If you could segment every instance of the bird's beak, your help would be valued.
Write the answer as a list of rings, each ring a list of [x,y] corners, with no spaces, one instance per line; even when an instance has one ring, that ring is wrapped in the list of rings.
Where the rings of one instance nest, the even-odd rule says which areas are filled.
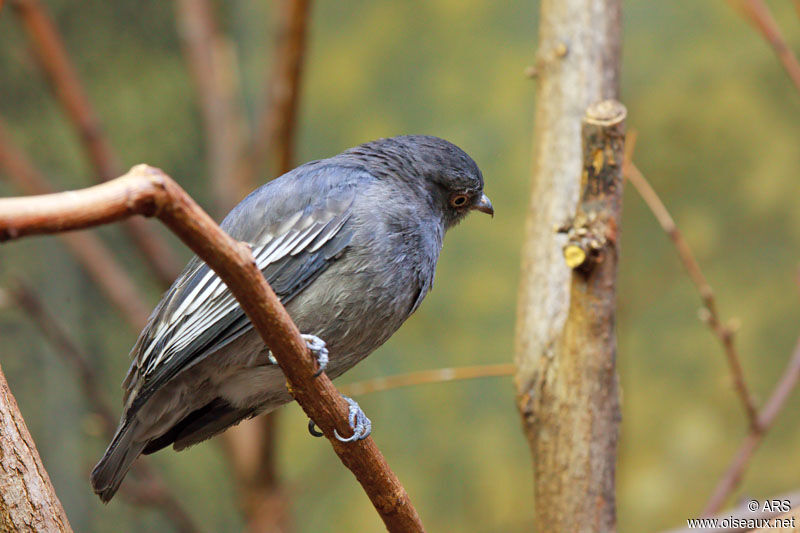
[[[493,217],[494,213],[494,209],[490,200],[486,194],[482,194],[482,195],[478,203],[474,204],[473,209],[490,215]]]

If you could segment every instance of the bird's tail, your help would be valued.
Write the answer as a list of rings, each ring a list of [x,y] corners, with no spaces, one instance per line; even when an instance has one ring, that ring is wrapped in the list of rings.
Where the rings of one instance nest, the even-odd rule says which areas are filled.
[[[138,424],[134,418],[122,422],[103,456],[91,473],[91,482],[94,491],[104,503],[110,501],[118,489],[124,478],[131,467],[133,462],[141,453],[148,441],[138,442],[133,440],[134,430]]]

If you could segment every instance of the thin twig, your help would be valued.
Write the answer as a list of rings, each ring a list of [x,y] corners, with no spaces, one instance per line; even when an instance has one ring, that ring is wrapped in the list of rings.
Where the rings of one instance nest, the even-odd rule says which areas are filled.
[[[281,24],[279,29],[274,66],[267,83],[268,89],[265,93],[266,98],[259,116],[253,141],[251,166],[254,171],[258,170],[267,158],[268,154],[272,153],[273,167],[281,174],[291,169],[294,156],[294,135],[297,125],[297,113],[301,89],[303,62],[307,46],[307,30],[310,23],[311,0],[283,0],[281,7]]]
[[[139,164],[121,178],[78,191],[31,197],[0,199],[0,240],[14,239],[30,235],[74,230],[114,222],[137,214],[157,217],[217,273],[230,290],[277,360],[286,377],[289,391],[325,435],[342,461],[358,479],[390,532],[424,531],[423,525],[406,492],[371,438],[349,443],[337,441],[334,431],[348,436],[352,431],[348,418],[349,407],[326,374],[316,376],[316,363],[299,331],[256,265],[249,246],[232,239],[168,176],[158,169]]]
[[[32,43],[35,54],[58,100],[76,131],[98,178],[105,181],[119,175],[122,168],[83,86],[56,27],[44,6],[37,0],[12,0],[11,4],[20,19]],[[164,287],[170,285],[180,271],[181,266],[176,256],[164,239],[141,219],[132,219],[122,224],[125,230],[138,249],[152,271]]]
[[[497,364],[495,365],[484,365],[444,368],[414,372],[351,383],[340,386],[340,390],[344,395],[357,396],[399,388],[419,385],[489,377],[512,376],[516,370],[516,364]]]
[[[140,292],[128,274],[115,258],[113,254],[97,236],[86,232],[80,233],[63,233],[58,235],[79,263],[104,294],[120,312],[133,329],[139,330],[144,326],[150,311],[140,296]],[[43,194],[54,192],[53,188],[42,174],[28,159],[23,151],[14,144],[0,118],[0,169],[14,184],[18,189],[27,194]]]
[[[728,0],[729,4],[741,14],[762,36],[772,48],[796,88],[800,92],[800,63],[786,42],[776,21],[771,11],[764,0]],[[800,1],[795,0],[795,4],[800,14]]]
[[[709,327],[723,347],[737,393],[745,410],[750,428],[758,429],[758,416],[755,402],[745,380],[738,352],[734,342],[735,328],[722,323],[719,317],[714,293],[699,265],[689,245],[678,228],[665,206],[649,183],[631,159],[635,136],[629,136],[624,165],[624,174],[648,206],[665,232],[672,241],[682,263],[700,295],[704,308],[701,318]]]
[[[787,401],[800,379],[800,339],[797,344],[787,366],[775,387],[769,399],[759,413],[757,428],[751,428],[750,432],[743,441],[725,473],[718,483],[703,511],[703,516],[708,516],[716,513],[739,484],[749,464],[750,460]]]
[[[253,188],[236,181],[241,175],[237,170],[244,147],[243,130],[246,124],[237,97],[236,71],[233,46],[225,40],[218,30],[212,4],[207,0],[178,0],[175,5],[179,29],[187,62],[197,91],[204,128],[210,178],[218,214],[224,214]]]
[[[44,338],[51,343],[56,354],[64,359],[67,364],[72,367],[78,377],[80,388],[90,407],[99,417],[105,435],[109,438],[113,436],[116,426],[116,419],[107,399],[102,391],[97,374],[88,357],[69,336],[65,327],[47,310],[39,297],[31,287],[19,280],[15,280],[7,291],[19,307],[40,330]],[[158,508],[168,518],[174,523],[178,531],[191,533],[199,531],[189,514],[169,491],[164,481],[159,474],[150,467],[146,458],[141,458],[134,467],[133,472],[137,479],[135,483],[129,483],[122,486],[123,495],[128,499],[140,505],[146,505]]]

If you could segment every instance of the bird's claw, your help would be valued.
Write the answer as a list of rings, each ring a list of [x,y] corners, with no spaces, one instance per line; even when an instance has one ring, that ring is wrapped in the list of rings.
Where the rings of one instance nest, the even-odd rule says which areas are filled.
[[[329,361],[329,352],[325,342],[317,336],[308,334],[302,334],[301,336],[305,341],[307,346],[315,356],[318,364],[318,370],[315,372],[314,377],[321,375],[327,366]],[[267,357],[271,364],[277,365],[278,363],[271,351],[269,351]]]
[[[305,340],[308,347],[317,359],[318,369],[314,375],[315,378],[321,375],[327,366],[329,361],[329,352],[325,342],[317,336],[308,334],[303,334],[300,336]]]
[[[335,428],[334,435],[337,440],[346,443],[365,439],[371,434],[372,426],[370,419],[365,414],[356,401],[344,395],[343,397],[349,405],[349,410],[348,419],[350,426],[353,431],[353,435],[349,437],[342,437]],[[309,420],[308,428],[311,435],[317,437],[323,436],[323,433],[318,430],[313,420]]]

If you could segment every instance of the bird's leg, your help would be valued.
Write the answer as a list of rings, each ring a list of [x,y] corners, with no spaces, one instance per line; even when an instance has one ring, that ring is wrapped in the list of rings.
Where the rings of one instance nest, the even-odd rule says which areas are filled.
[[[342,437],[335,428],[334,435],[339,442],[351,442],[367,438],[371,433],[372,427],[370,419],[367,417],[356,401],[349,397],[343,396],[349,405],[349,409],[348,420],[353,433],[350,437]],[[309,420],[308,428],[311,435],[317,437],[323,436],[323,433],[318,430],[313,420]]]
[[[315,335],[301,334],[301,336],[305,341],[308,347],[316,358],[318,365],[318,369],[314,376],[315,377],[320,376],[327,366],[329,361],[329,352],[325,342]],[[277,361],[270,350],[267,357],[270,363],[277,365]]]

